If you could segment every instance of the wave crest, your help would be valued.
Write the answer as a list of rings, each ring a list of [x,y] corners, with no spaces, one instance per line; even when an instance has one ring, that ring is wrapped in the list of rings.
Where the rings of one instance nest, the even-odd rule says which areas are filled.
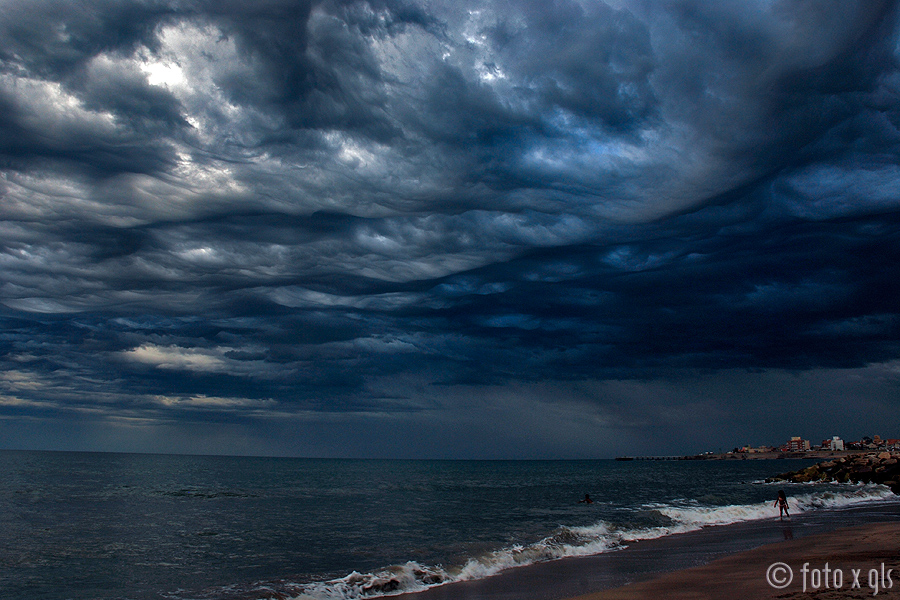
[[[455,569],[427,566],[412,562],[367,574],[354,573],[339,579],[299,586],[300,593],[293,600],[350,600],[415,592],[446,583],[484,578],[507,569],[565,557],[593,555],[621,548],[633,541],[652,539],[696,530],[706,527],[773,518],[772,503],[768,502],[744,505],[706,506],[686,501],[683,505],[647,505],[642,509],[666,524],[646,527],[621,528],[604,521],[581,527],[560,527],[549,536],[529,545],[516,545],[471,558],[461,567]],[[863,503],[895,500],[896,496],[885,486],[865,485],[857,487],[815,492],[790,497],[791,513],[797,514],[814,510],[842,508]]]

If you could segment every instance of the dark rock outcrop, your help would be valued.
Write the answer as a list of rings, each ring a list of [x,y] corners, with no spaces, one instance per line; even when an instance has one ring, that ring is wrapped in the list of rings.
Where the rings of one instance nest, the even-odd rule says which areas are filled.
[[[806,468],[767,478],[765,482],[775,482],[782,481],[794,483],[820,482],[828,482],[833,481],[843,483],[851,482],[856,483],[872,483],[886,485],[896,494],[900,495],[900,453],[883,452],[879,453],[872,453],[858,454],[816,464]]]

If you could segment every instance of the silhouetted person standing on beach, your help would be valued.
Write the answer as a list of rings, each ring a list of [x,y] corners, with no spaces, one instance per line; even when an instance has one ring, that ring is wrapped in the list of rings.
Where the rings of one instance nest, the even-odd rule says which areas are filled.
[[[789,516],[788,510],[788,506],[785,493],[783,490],[779,490],[777,499],[774,505],[779,507],[780,518],[786,515]]]

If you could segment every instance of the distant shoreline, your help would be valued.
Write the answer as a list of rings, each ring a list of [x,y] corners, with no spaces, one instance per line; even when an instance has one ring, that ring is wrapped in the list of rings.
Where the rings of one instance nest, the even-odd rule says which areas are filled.
[[[781,451],[744,453],[738,452],[712,453],[692,455],[652,456],[619,456],[614,459],[618,461],[647,460],[772,460],[795,459],[806,459],[821,460],[844,457],[859,454],[865,451],[855,450],[834,451],[816,450],[809,451],[785,452]]]

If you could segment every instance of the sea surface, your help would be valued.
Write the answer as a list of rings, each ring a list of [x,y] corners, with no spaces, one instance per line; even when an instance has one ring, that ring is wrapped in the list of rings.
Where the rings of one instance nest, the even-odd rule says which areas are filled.
[[[761,483],[765,477],[809,464],[803,461],[508,461],[344,460],[0,451],[0,597],[4,600],[79,599],[252,600],[266,598],[361,598],[419,590],[444,583],[488,577],[508,568],[564,557],[612,552],[633,540],[655,538],[706,527],[778,517],[773,504],[778,489],[786,489],[793,513],[835,510],[850,506],[897,502],[885,487],[829,484],[773,485]],[[594,503],[578,503],[588,493]]]

